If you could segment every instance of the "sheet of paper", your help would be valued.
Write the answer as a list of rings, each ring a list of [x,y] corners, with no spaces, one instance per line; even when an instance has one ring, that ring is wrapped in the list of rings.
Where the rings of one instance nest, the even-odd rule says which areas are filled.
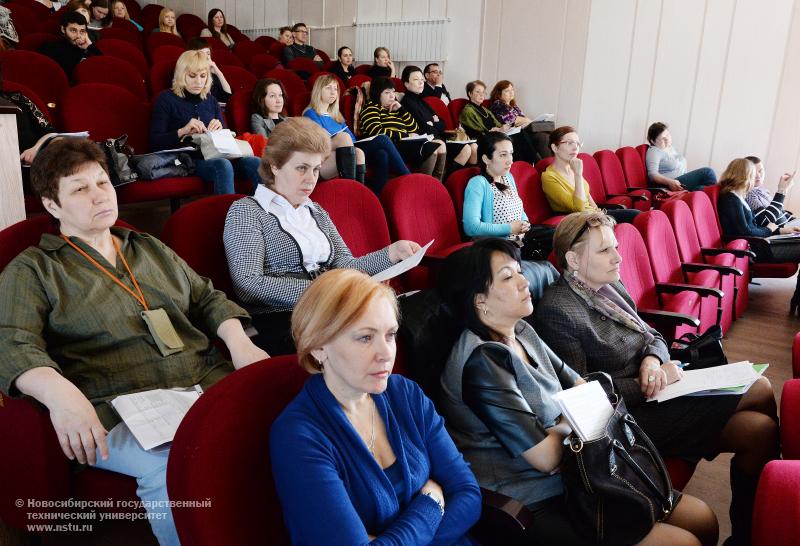
[[[555,115],[550,113],[544,113],[536,116],[532,121],[535,122],[544,122],[548,121],[553,122],[555,121]]]
[[[520,132],[522,128],[518,127],[512,127],[508,129],[510,130],[505,131],[506,136],[511,136],[516,134]]]
[[[163,154],[176,152],[187,152],[196,150],[197,149],[189,145],[184,147],[176,148],[172,149],[162,150],[151,152],[151,154]],[[148,154],[142,154],[145,155],[150,155]]]
[[[376,135],[372,136],[358,139],[356,142],[367,142],[372,140],[378,136]]]
[[[729,395],[740,395],[746,393],[752,385],[759,377],[763,375],[766,370],[769,366],[769,364],[753,364],[752,366],[757,375],[749,383],[736,387],[732,387],[709,390],[689,394],[686,396],[706,396]]]
[[[236,143],[232,132],[228,129],[221,129],[216,131],[211,131],[207,134],[210,134],[216,149],[223,154],[241,155],[241,151],[239,147]]]
[[[159,389],[119,396],[112,400],[111,404],[129,428],[144,450],[148,450],[172,441],[181,421],[202,392],[199,386],[186,389]]]
[[[600,438],[605,432],[606,426],[613,413],[613,409],[601,384],[594,380],[555,394],[555,398],[574,431],[584,442]]]
[[[420,263],[426,251],[432,244],[435,240],[432,240],[421,248],[411,256],[397,263],[385,270],[371,277],[378,282],[382,282],[398,276],[415,267]]]
[[[780,234],[771,236],[766,238],[771,244],[778,244],[794,242],[800,239],[800,233],[790,233],[788,234]]]
[[[419,134],[421,135],[410,136],[402,138],[401,139],[402,141],[406,141],[425,140],[429,141],[433,140],[433,136],[432,135],[424,134]]]
[[[705,369],[691,370],[685,370],[682,379],[668,386],[648,401],[665,401],[697,392],[732,387],[739,387],[753,382],[758,376],[750,361],[744,361]]]

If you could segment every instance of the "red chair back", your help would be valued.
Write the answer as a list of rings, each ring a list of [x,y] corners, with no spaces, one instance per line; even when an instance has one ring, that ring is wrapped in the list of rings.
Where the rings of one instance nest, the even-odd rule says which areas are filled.
[[[671,224],[665,213],[659,210],[651,210],[640,214],[634,219],[634,224],[641,234],[647,248],[654,278],[657,282],[672,283],[685,283],[681,270],[681,260]]]
[[[348,93],[343,95],[340,100],[340,111],[348,127],[353,131],[355,129],[353,124],[354,120],[356,99],[353,95]]]
[[[168,45],[178,47],[185,49],[186,46],[184,41],[180,36],[173,34],[162,32],[153,32],[146,37],[146,47],[148,54],[152,55],[152,52],[159,47]]]
[[[73,76],[74,84],[97,83],[106,83],[129,91],[143,101],[148,101],[148,95],[144,80],[133,65],[125,61],[109,56],[94,56],[86,59],[76,66]]]
[[[299,93],[289,94],[287,103],[287,111],[290,116],[301,116],[303,112],[310,103],[310,92],[304,90]]]
[[[517,161],[512,164],[511,173],[514,179],[527,216],[532,224],[543,224],[556,225],[566,216],[554,214],[549,205],[543,192],[539,172],[527,162]]]
[[[637,308],[648,309],[660,309],[655,289],[655,281],[647,250],[643,239],[639,231],[631,224],[617,224],[614,229],[618,244],[618,251],[622,257],[620,272],[621,279]]]
[[[554,157],[550,156],[552,157],[547,157],[540,160],[535,164],[535,170],[539,173],[540,177],[546,170],[554,161]]]
[[[142,20],[142,9],[139,5],[137,1],[133,0],[123,0],[123,2],[126,6],[126,8],[131,19],[138,22]]]
[[[697,234],[694,219],[687,203],[682,200],[671,200],[664,204],[660,209],[668,218],[673,229],[680,257],[683,262],[703,262],[703,257],[701,253],[701,246]]]
[[[258,79],[249,71],[241,67],[227,65],[229,66],[220,66],[220,69],[231,87],[232,92],[243,90],[252,91]]]
[[[448,104],[448,108],[454,123],[456,126],[459,122],[460,113],[467,104],[467,99],[461,98],[457,98],[451,100]]]
[[[594,158],[599,168],[607,193],[627,193],[627,187],[622,166],[616,154],[610,150],[601,150],[594,153]]]
[[[310,76],[306,83],[306,87],[308,91],[312,90],[316,80],[323,76],[330,76],[334,77],[337,82],[339,91],[340,98],[342,96],[347,87],[341,79],[337,76],[329,72],[322,71],[318,71]]]
[[[130,63],[137,69],[143,80],[147,79],[149,71],[149,65],[142,51],[126,41],[109,38],[98,41],[97,46],[103,54],[105,56],[113,57]]]
[[[607,201],[605,188],[603,185],[603,179],[597,163],[593,157],[587,153],[579,153],[578,156],[583,162],[583,176],[589,185],[590,189],[590,194],[593,200],[597,203],[603,203]]]
[[[275,41],[268,49],[269,54],[279,59],[282,59],[282,54],[283,50],[286,46],[283,42]]]
[[[307,92],[304,82],[295,72],[289,70],[278,68],[274,68],[265,74],[265,77],[277,79],[282,82],[290,100],[296,95],[300,95]]]
[[[406,89],[403,82],[400,78],[393,77],[389,79],[392,81],[392,82],[396,91],[401,92],[405,93]]]
[[[643,170],[644,176],[647,177],[646,164],[646,153],[649,148],[649,144],[641,144],[635,147],[635,148],[638,153],[639,154]]]
[[[155,4],[146,4],[142,9],[142,19],[140,22],[144,25],[148,23],[152,24],[152,22],[157,29],[158,26],[158,21],[160,13],[164,7],[163,5]]]
[[[348,82],[348,88],[357,87],[361,86],[364,82],[371,82],[371,77],[367,75],[363,74],[357,74],[351,77]]]
[[[39,109],[51,124],[52,126],[53,122],[50,112],[45,103],[33,90],[26,86],[9,80],[2,81],[2,90],[8,92],[20,92],[33,102]]]
[[[269,54],[256,54],[251,57],[248,64],[250,71],[258,78],[263,77],[268,71],[273,69],[279,65],[280,63],[279,59]]]
[[[468,168],[462,168],[454,172],[448,176],[445,182],[445,186],[449,194],[455,209],[456,217],[461,232],[463,235],[463,209],[465,189],[470,179],[475,176],[481,173],[479,167],[470,167]]]
[[[219,66],[236,66],[245,69],[245,63],[236,55],[226,48],[224,49],[212,49],[212,60]]]
[[[165,61],[150,66],[148,84],[151,100],[155,100],[158,94],[163,91],[172,87],[172,82],[176,61]]]
[[[627,186],[631,188],[645,188],[650,186],[645,166],[638,151],[631,147],[622,147],[617,150],[616,153],[622,168]],[[613,193],[619,193],[615,189]]]
[[[227,212],[233,202],[245,196],[230,194],[207,197],[183,206],[170,216],[163,228],[161,239],[169,246],[193,269],[201,275],[209,278],[216,288],[226,293],[230,299],[236,299],[231,280],[222,236]]]
[[[181,423],[172,445],[167,470],[167,488],[171,498],[211,502],[209,506],[199,508],[175,507],[173,513],[181,544],[197,546],[209,546],[221,544],[259,544],[267,537],[272,546],[290,546],[271,471],[269,440],[269,431],[273,422],[288,404],[300,391],[309,375],[297,365],[296,355],[287,355],[252,364],[230,375],[209,389],[192,407]]]
[[[186,51],[184,47],[169,45],[161,45],[156,47],[150,52],[151,66],[165,62],[170,62],[175,65],[179,57]]]
[[[319,55],[322,60],[323,64],[323,66],[327,66],[331,63],[331,59],[329,55],[324,51],[320,49],[314,49],[318,56]]]
[[[46,103],[52,114],[59,112],[62,99],[69,87],[69,82],[63,70],[55,61],[39,53],[28,51],[17,50],[0,52],[0,65],[3,71],[3,78],[25,85],[31,89]]]
[[[191,38],[198,37],[203,29],[206,28],[206,22],[196,15],[188,13],[184,13],[177,17],[176,24],[177,29],[183,38],[187,40]]]
[[[271,46],[275,43],[277,43],[277,39],[271,36],[262,35],[256,38],[254,42],[260,45],[264,48],[265,52],[268,52]]]
[[[112,27],[115,28],[126,30],[130,32],[137,33],[141,31],[130,21],[123,18],[117,17],[113,17],[112,23]]]
[[[18,50],[37,51],[45,43],[53,41],[58,41],[63,38],[59,36],[51,33],[39,32],[31,33],[21,37],[18,46]]]
[[[300,57],[290,60],[285,68],[296,72],[304,72],[310,75],[321,71],[320,70],[319,66],[311,59],[304,57]]]
[[[11,10],[11,18],[18,35],[21,37],[31,34],[39,33],[41,29],[40,16],[34,10],[22,5],[13,3],[10,3],[4,6]]]
[[[695,226],[698,239],[702,247],[713,248],[722,247],[721,234],[716,214],[715,202],[710,199],[708,194],[704,192],[690,192],[682,198],[688,205],[694,219]]]
[[[237,43],[245,43],[249,42],[252,43],[252,40],[237,27],[231,24],[227,24],[227,29],[228,33],[233,39]]]
[[[434,97],[424,97],[423,100],[429,105],[444,124],[446,130],[452,130],[456,128],[456,124],[453,120],[447,107],[441,99]]]
[[[355,67],[355,73],[358,75],[368,75],[372,67],[372,65],[368,64],[363,64]]]
[[[101,30],[100,33],[102,39],[119,39],[130,43],[139,49],[143,51],[143,45],[141,33],[137,31],[135,32],[120,28],[108,27]]]
[[[251,58],[255,55],[262,54],[266,54],[267,52],[266,48],[260,44],[260,43],[248,40],[243,41],[237,40],[234,36],[234,40],[236,40],[233,52],[244,64],[245,66],[249,66]],[[230,31],[230,25],[228,25],[229,29]]]
[[[250,132],[250,125],[252,90],[243,89],[235,91],[226,104],[225,116],[230,129],[239,134],[246,132]]]

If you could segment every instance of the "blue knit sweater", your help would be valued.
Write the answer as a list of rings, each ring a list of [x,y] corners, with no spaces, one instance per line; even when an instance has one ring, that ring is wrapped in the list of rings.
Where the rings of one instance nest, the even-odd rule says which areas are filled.
[[[465,234],[471,237],[508,237],[511,233],[511,224],[494,223],[493,217],[494,213],[494,198],[491,186],[486,178],[482,175],[476,175],[470,179],[466,187],[464,199],[462,221]],[[516,187],[513,175],[509,172],[505,176],[516,194]],[[529,217],[523,212],[521,220],[527,221]]]
[[[307,117],[325,129],[331,137],[338,133],[343,131],[350,136],[354,143],[358,140],[344,122],[337,122],[329,115],[323,115],[311,108],[309,108],[302,114]]]
[[[273,424],[270,435],[270,446],[274,478],[292,543],[296,545],[390,545],[405,546],[424,545],[473,544],[465,534],[479,518],[481,507],[480,492],[474,476],[444,428],[442,419],[435,411],[432,403],[414,382],[397,375],[390,376],[386,392],[373,396],[380,417],[383,421],[403,478],[400,494],[396,493],[390,479],[371,454],[318,373],[309,379],[300,393],[287,407]],[[430,477],[442,487],[446,501],[445,515],[441,517],[439,507],[432,499],[417,493]],[[371,543],[368,535],[377,536]]]
[[[152,151],[176,148],[182,146],[176,131],[185,126],[191,118],[198,118],[207,126],[213,119],[217,119],[224,124],[224,119],[217,100],[209,93],[206,98],[198,102],[187,92],[185,98],[180,97],[170,90],[166,90],[157,97],[152,109],[152,117],[150,131],[150,143]]]

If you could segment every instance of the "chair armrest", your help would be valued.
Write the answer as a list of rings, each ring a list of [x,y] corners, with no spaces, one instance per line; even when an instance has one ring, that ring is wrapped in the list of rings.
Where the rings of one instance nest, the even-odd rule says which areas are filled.
[[[525,537],[526,530],[532,525],[533,515],[521,502],[497,492],[481,488],[482,500],[482,510],[480,519],[469,533],[474,536],[484,544],[523,544],[529,542],[530,538]]]
[[[782,451],[784,459],[800,459],[800,379],[792,379],[785,382],[783,386],[780,405]]]
[[[620,204],[610,203],[597,203],[598,207],[601,208],[609,210],[623,210],[627,208],[624,205]],[[628,197],[626,196],[621,196],[624,197]],[[613,196],[609,196],[607,197],[611,197]]]
[[[421,262],[422,265],[426,265],[438,264],[444,259],[452,253],[456,251],[469,246],[472,245],[472,241],[460,243],[441,249],[434,251],[429,249],[423,258]],[[426,261],[431,263],[426,264]]]
[[[715,256],[725,254],[730,254],[738,258],[745,258],[743,257],[755,258],[756,256],[754,252],[748,249],[738,249],[716,248],[701,248],[701,254],[704,256]]]
[[[663,193],[667,193],[671,191],[666,188],[658,186],[659,187],[648,187],[644,188],[654,193],[659,192]],[[643,189],[641,188],[630,188],[633,189]]]
[[[656,283],[656,293],[669,293],[673,294],[685,291],[689,291],[696,292],[700,297],[711,296],[722,298],[725,294],[717,288],[703,287],[695,285],[680,283]]]
[[[629,198],[634,201],[649,201],[649,198],[647,196],[631,194],[607,194],[607,197],[625,197]]]
[[[741,235],[728,235],[722,234],[721,238],[723,242],[728,242],[739,239],[744,240],[750,243],[753,243],[765,245],[770,245],[769,241],[765,238],[761,237]]]
[[[734,267],[715,264],[699,263],[682,263],[681,265],[683,272],[697,272],[705,270],[713,270],[717,271],[721,274],[732,274],[738,276],[744,275],[740,269]]]
[[[656,323],[661,322],[668,323],[673,326],[689,325],[695,327],[699,327],[700,323],[699,319],[690,315],[686,314],[668,311],[649,309],[637,309],[637,314],[639,314],[642,319]]]

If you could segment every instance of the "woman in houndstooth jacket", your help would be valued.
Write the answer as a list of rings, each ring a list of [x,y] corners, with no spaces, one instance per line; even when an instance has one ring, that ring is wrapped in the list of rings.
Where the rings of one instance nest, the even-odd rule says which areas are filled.
[[[306,118],[289,118],[274,128],[259,171],[265,184],[258,186],[254,196],[241,199],[233,203],[227,214],[223,236],[229,269],[238,300],[251,312],[254,326],[260,333],[253,341],[273,355],[292,353],[295,349],[289,331],[291,312],[298,299],[315,278],[327,270],[337,268],[359,269],[371,275],[380,272],[417,251],[420,245],[410,241],[398,241],[385,248],[358,258],[353,257],[325,210],[309,198],[317,182],[321,165],[330,153],[330,137],[322,128]]]
[[[671,360],[665,339],[639,317],[632,299],[620,281],[621,257],[618,253],[612,218],[599,211],[585,211],[571,214],[560,223],[554,235],[554,249],[562,274],[558,281],[550,286],[535,311],[534,326],[544,341],[579,373],[602,371],[611,375],[629,410],[664,456],[696,460],[702,457],[712,459],[721,452],[732,452],[731,473],[732,502],[730,508],[733,537],[729,544],[749,544],[752,505],[760,472],[764,465],[779,454],[777,412],[771,385],[765,377],[757,380],[743,396],[686,396],[663,402],[646,402],[669,383],[681,380],[683,373],[677,362]]]

